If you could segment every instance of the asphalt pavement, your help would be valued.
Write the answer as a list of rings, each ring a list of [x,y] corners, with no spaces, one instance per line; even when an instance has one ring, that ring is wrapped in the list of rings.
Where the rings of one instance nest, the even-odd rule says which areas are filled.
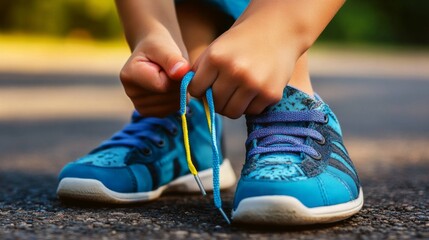
[[[351,77],[322,75],[313,77],[315,89],[334,110],[342,124],[346,145],[359,171],[365,196],[365,203],[362,211],[350,219],[333,224],[304,227],[275,228],[248,226],[227,225],[212,205],[211,196],[205,199],[197,195],[188,196],[173,194],[165,194],[158,200],[143,204],[127,206],[107,206],[60,202],[55,195],[58,172],[64,164],[86,153],[126,123],[131,108],[115,75],[34,74],[0,73],[0,239],[161,239],[165,238],[178,239],[194,238],[199,239],[416,239],[429,239],[429,77],[393,77],[371,76],[364,73]],[[243,164],[245,135],[244,120],[225,120],[226,145],[228,154],[238,175]],[[233,189],[222,193],[226,211],[230,212],[233,193]]]

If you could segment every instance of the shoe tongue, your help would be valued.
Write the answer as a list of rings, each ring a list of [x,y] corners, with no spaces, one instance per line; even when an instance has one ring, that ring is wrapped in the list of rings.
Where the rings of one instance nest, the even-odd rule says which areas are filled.
[[[293,87],[287,86],[284,90],[282,99],[277,104],[266,109],[265,112],[274,112],[295,111],[302,111],[309,110],[315,108],[318,103],[314,98],[307,94]]]

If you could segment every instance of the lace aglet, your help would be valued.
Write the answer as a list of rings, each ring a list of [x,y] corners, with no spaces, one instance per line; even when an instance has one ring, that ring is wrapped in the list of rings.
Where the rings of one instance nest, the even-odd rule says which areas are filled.
[[[228,217],[221,207],[219,208],[218,209],[225,220],[228,224],[232,224],[231,223]]]
[[[201,192],[203,196],[206,196],[206,192],[200,178],[199,177],[197,173],[195,176],[194,174],[194,177]]]

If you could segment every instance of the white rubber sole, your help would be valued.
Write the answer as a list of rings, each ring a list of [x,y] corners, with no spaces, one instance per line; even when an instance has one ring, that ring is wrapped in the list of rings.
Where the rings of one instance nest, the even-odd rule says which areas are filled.
[[[325,223],[330,223],[346,219],[357,213],[362,208],[364,200],[362,189],[360,189],[360,193],[357,199],[346,203],[323,207],[308,208],[297,199],[289,196],[264,196],[247,198],[242,200],[235,211],[232,211],[232,220],[236,223],[248,224],[277,225],[305,225]]]
[[[111,204],[126,204],[149,201],[158,198],[163,192],[168,191],[191,193],[195,193],[200,192],[199,188],[192,174],[188,174],[177,179],[166,185],[160,187],[154,191],[135,193],[122,193],[113,191],[104,186],[100,181],[92,179],[72,178],[65,178],[60,181],[57,190],[57,194],[59,198],[65,200],[69,199],[87,201],[99,202]],[[224,160],[220,167],[220,183],[221,189],[226,189],[235,185],[236,181],[236,177],[232,167],[228,159],[224,159]],[[209,191],[213,190],[212,177],[212,168],[199,172],[199,176],[206,190]]]

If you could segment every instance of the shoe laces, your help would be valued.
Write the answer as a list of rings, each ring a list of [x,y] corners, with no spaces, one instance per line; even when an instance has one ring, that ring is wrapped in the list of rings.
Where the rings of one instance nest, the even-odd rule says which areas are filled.
[[[203,101],[207,122],[211,136],[211,141],[213,156],[213,190],[214,204],[228,224],[230,224],[230,220],[225,213],[222,208],[222,202],[220,194],[220,183],[219,179],[220,171],[220,158],[219,149],[217,145],[216,120],[212,89],[208,88],[204,97],[203,96]],[[187,89],[189,84],[194,76],[194,72],[190,71],[183,78],[181,83],[180,96],[180,111],[182,123],[184,145],[185,149],[188,166],[189,170],[193,175],[201,191],[203,196],[205,196],[206,192],[202,183],[198,175],[198,172],[194,166],[192,160],[190,152],[189,136],[187,126],[186,108],[187,104]]]
[[[307,145],[305,140],[309,137],[321,144],[324,144],[325,138],[317,131],[308,127],[309,122],[323,123],[323,124],[327,123],[328,119],[327,115],[320,111],[316,110],[307,110],[303,111],[295,111],[269,112],[258,115],[247,115],[247,122],[251,124],[258,124],[257,128],[249,134],[246,144],[248,146],[256,141],[258,143],[253,145],[254,147],[249,150],[247,154],[248,159],[256,155],[271,153],[289,153],[306,154],[317,160],[321,159],[322,155],[312,147]],[[298,123],[305,123],[303,124],[296,124]]]
[[[116,133],[108,140],[103,142],[98,149],[102,149],[110,147],[121,146],[130,147],[134,147],[141,150],[145,155],[150,155],[152,152],[153,145],[160,147],[165,146],[165,141],[160,131],[160,129],[169,134],[173,136],[178,133],[178,129],[177,124],[172,119],[166,118],[143,117],[136,111],[134,111],[132,117],[131,122],[126,125],[122,130]],[[149,145],[150,142],[152,146]]]

